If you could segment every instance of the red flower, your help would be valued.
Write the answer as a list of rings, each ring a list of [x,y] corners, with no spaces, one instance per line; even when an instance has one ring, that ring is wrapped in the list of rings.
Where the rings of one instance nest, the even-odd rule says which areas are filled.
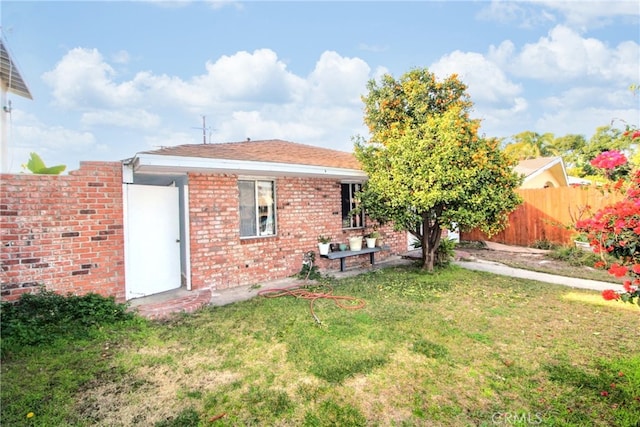
[[[622,266],[616,263],[612,265],[608,271],[608,272],[616,277],[621,277],[625,276],[627,272],[627,268],[626,266]]]
[[[616,300],[620,298],[619,294],[613,290],[611,289],[607,289],[609,290],[604,290],[602,293],[602,297],[606,300]]]
[[[631,269],[634,273],[639,274],[640,274],[640,264],[635,264]]]
[[[614,189],[618,190],[623,186],[624,182],[624,180],[622,179],[620,179],[615,183],[614,188]]]
[[[594,264],[594,268],[600,269],[605,267],[606,265],[607,264],[603,261],[599,261]]]
[[[606,397],[607,397],[609,393],[606,391],[602,391],[600,392],[601,396]]]
[[[631,281],[627,280],[628,281],[624,281],[623,286],[626,292],[631,292],[632,290]]]

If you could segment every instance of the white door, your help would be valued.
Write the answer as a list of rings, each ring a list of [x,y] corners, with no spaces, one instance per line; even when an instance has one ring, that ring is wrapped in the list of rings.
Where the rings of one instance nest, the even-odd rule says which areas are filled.
[[[179,188],[169,187],[125,184],[124,188],[125,196],[125,265],[126,299],[136,298],[175,289],[181,287],[180,267]]]

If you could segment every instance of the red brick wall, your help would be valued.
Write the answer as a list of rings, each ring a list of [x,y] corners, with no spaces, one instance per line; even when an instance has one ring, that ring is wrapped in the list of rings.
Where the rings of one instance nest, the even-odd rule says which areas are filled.
[[[189,184],[191,245],[191,276],[193,289],[212,287],[218,289],[240,286],[288,277],[300,271],[305,251],[316,251],[316,263],[321,270],[339,270],[339,260],[326,260],[318,257],[317,238],[320,234],[332,236],[334,243],[347,242],[349,236],[360,236],[371,230],[343,230],[341,216],[341,187],[339,181],[328,179],[294,178],[277,178],[276,184],[277,236],[243,239],[239,237],[238,177],[234,175],[189,174]],[[394,233],[391,228],[380,228],[385,238],[385,245],[391,246],[391,251],[377,254],[376,258],[381,260],[388,256],[406,251],[406,233]],[[350,257],[347,261],[348,266],[369,263],[369,255]]]
[[[1,299],[9,301],[17,299],[21,293],[36,291],[40,285],[59,293],[83,294],[93,292],[108,296],[115,296],[118,301],[124,301],[124,253],[122,187],[122,171],[120,162],[82,162],[79,170],[58,176],[23,174],[2,174],[0,187]]]
[[[35,291],[42,285],[55,292],[82,294],[91,292],[115,296],[118,301],[125,301],[123,215],[122,194],[122,172],[120,163],[82,162],[79,170],[63,176],[20,174],[4,174],[0,188],[1,300],[16,300],[22,293]],[[276,180],[276,199],[278,232],[276,236],[241,240],[239,236],[238,177],[234,175],[191,174],[189,178],[191,271],[193,289],[212,287],[222,289],[288,277],[300,271],[304,252],[317,250],[317,235],[331,235],[334,243],[347,242],[349,236],[362,235],[370,230],[341,230],[340,182],[328,179],[280,178]],[[391,251],[376,254],[378,260],[406,251],[406,233],[394,233],[391,228],[380,228]],[[323,270],[339,270],[339,261],[317,258],[315,263]],[[368,254],[347,259],[348,266],[369,264]]]

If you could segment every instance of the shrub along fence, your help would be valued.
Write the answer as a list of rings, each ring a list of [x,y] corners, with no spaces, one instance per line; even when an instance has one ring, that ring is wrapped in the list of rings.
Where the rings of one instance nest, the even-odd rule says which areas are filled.
[[[531,246],[540,241],[546,241],[558,244],[571,244],[575,236],[575,232],[571,227],[577,220],[587,218],[602,207],[616,202],[622,199],[623,195],[616,193],[609,193],[593,186],[565,187],[534,189],[520,189],[516,191],[522,196],[524,201],[509,217],[509,225],[501,232],[489,238],[478,229],[460,233],[461,240],[472,241],[486,240],[510,245],[525,246]]]

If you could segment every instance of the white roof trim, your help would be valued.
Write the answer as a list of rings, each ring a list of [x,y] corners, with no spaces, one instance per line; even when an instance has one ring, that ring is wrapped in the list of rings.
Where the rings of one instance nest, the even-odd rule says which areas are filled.
[[[368,175],[362,170],[298,164],[221,159],[146,154],[142,153],[136,155],[132,161],[135,173],[147,173],[156,174],[196,172],[213,173],[231,173],[241,175],[302,176],[309,177],[347,179],[366,179]]]

